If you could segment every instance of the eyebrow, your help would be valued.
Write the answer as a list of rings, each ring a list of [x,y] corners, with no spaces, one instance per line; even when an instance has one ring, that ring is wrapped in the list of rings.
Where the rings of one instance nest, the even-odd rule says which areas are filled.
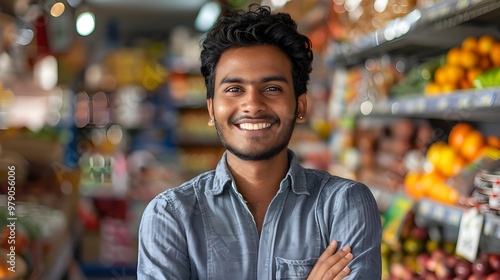
[[[267,76],[260,79],[257,83],[263,83],[275,81],[283,82],[287,84],[288,84],[288,80],[285,77],[277,75],[272,75],[274,76]],[[223,78],[220,82],[220,85],[227,83],[243,83],[245,84],[254,83],[256,82],[249,81],[244,79],[240,77],[225,77],[227,78]]]

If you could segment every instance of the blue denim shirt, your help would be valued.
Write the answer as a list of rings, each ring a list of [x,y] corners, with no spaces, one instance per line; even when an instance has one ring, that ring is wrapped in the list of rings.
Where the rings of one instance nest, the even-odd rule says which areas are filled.
[[[290,167],[267,211],[260,236],[252,215],[239,192],[229,171],[225,153],[215,170],[200,175],[176,188],[166,190],[151,201],[144,211],[139,231],[138,279],[228,279],[232,280],[249,279],[306,279],[318,258],[332,240],[337,240],[340,248],[345,245],[351,246],[354,258],[350,264],[351,272],[347,279],[381,279],[381,222],[376,202],[370,190],[363,184],[334,176],[322,171],[306,169],[300,166],[295,154],[289,150]]]

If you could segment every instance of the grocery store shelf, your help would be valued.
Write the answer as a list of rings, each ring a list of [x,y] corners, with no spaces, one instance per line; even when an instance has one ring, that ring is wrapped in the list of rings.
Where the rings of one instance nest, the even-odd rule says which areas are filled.
[[[370,101],[365,101],[348,108],[347,113],[352,116],[387,117],[401,117],[430,118],[448,120],[469,120],[499,122],[500,109],[500,87],[484,89],[455,91],[449,94],[430,97],[421,95],[397,99],[391,99],[374,103]]]
[[[416,209],[416,213],[420,219],[420,222],[427,224],[436,224],[444,226],[455,227],[458,229],[464,209],[456,206],[442,204],[428,199],[423,199],[418,202]]]
[[[338,64],[353,65],[359,63],[364,59],[377,55],[392,52],[403,55],[414,55],[417,49],[420,56],[427,54],[430,55],[457,44],[465,36],[489,33],[494,34],[499,31],[494,29],[489,30],[484,26],[484,22],[495,22],[499,15],[500,2],[495,0],[463,0],[457,1],[445,0],[423,9],[417,9],[402,17],[389,21],[382,27],[373,32],[347,43],[337,43],[332,45],[332,51],[333,55],[330,61],[331,64]],[[477,20],[477,24],[473,24],[453,31],[454,27],[473,20]]]
[[[442,228],[445,238],[454,239],[458,237],[458,234],[462,217],[464,213],[468,208],[442,204],[428,199],[423,199],[418,202],[416,209],[416,219],[421,226],[429,227],[430,226],[438,226]],[[498,253],[500,250],[500,216],[488,213],[483,213],[484,221],[479,247],[481,252],[486,253]]]

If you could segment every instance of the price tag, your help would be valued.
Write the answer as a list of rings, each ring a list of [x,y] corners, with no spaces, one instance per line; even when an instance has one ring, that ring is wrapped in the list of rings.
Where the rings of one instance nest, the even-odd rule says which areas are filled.
[[[458,237],[456,250],[456,254],[459,255],[472,262],[476,260],[480,238],[482,232],[484,217],[482,214],[480,214],[476,208],[473,208],[468,211],[464,212],[461,220]]]

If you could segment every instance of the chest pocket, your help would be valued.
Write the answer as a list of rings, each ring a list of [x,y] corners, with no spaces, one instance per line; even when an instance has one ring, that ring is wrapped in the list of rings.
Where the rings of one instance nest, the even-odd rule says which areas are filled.
[[[317,258],[314,258],[302,260],[291,260],[277,257],[275,258],[276,266],[276,279],[282,279],[280,280],[291,279],[307,279],[313,267],[317,260]]]

